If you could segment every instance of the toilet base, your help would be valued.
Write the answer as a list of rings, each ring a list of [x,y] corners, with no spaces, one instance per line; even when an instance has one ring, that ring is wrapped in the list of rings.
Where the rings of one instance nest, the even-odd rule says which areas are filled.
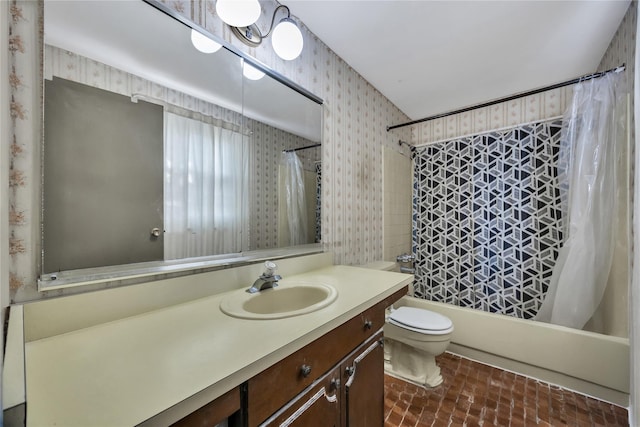
[[[384,370],[385,374],[412,384],[425,389],[431,389],[439,386],[443,381],[440,376],[440,382],[435,381],[433,386],[427,383],[419,382],[401,375],[396,372],[391,368],[386,365]]]
[[[443,381],[440,368],[436,365],[435,356],[397,341],[385,339],[385,371],[392,376],[399,378],[423,387],[430,388],[439,386]]]

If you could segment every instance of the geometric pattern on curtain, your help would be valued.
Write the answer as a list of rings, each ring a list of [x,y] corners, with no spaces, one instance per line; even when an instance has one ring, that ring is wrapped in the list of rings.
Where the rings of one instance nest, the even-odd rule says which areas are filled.
[[[414,161],[413,226],[413,252],[416,258],[414,287],[416,297],[527,319],[534,317],[544,298],[559,249],[563,241],[561,208],[556,166],[558,160],[561,119],[543,122],[432,144],[416,150]]]
[[[322,162],[315,162],[316,178],[316,193],[315,216],[315,243],[321,243],[321,198],[322,190],[321,186],[322,180]]]

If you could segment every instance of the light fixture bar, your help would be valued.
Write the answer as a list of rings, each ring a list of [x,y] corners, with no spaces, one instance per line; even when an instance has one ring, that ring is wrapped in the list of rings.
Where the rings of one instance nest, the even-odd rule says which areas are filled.
[[[252,47],[256,47],[260,45],[264,39],[271,36],[273,49],[279,57],[285,60],[292,60],[297,58],[302,52],[304,41],[302,34],[297,24],[291,17],[289,8],[284,5],[279,5],[274,10],[269,30],[263,35],[257,25],[254,23],[244,26],[235,26],[231,25],[232,32],[244,43]],[[283,8],[286,12],[286,16],[274,27],[277,12]]]
[[[188,27],[197,29],[200,32],[217,41],[219,40],[225,49],[237,55],[244,60],[270,77],[309,99],[317,104],[321,105],[324,103],[323,99],[314,94],[303,87],[282,75],[238,48],[224,41],[180,14],[165,5],[158,0],[141,0]]]

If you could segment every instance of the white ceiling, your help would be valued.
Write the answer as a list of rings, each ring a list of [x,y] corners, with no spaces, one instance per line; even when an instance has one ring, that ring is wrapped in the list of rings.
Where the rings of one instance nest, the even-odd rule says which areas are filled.
[[[332,0],[283,0],[295,16],[360,74],[413,120],[461,108],[571,79],[595,71],[631,1],[520,1]]]

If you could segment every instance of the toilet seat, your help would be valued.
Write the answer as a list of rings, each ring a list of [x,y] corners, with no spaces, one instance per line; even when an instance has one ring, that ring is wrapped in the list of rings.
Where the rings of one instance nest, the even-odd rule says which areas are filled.
[[[402,328],[423,334],[436,335],[443,335],[451,333],[454,330],[452,321],[447,317],[437,313],[425,309],[403,306],[395,310],[392,310],[388,318],[388,322]]]

